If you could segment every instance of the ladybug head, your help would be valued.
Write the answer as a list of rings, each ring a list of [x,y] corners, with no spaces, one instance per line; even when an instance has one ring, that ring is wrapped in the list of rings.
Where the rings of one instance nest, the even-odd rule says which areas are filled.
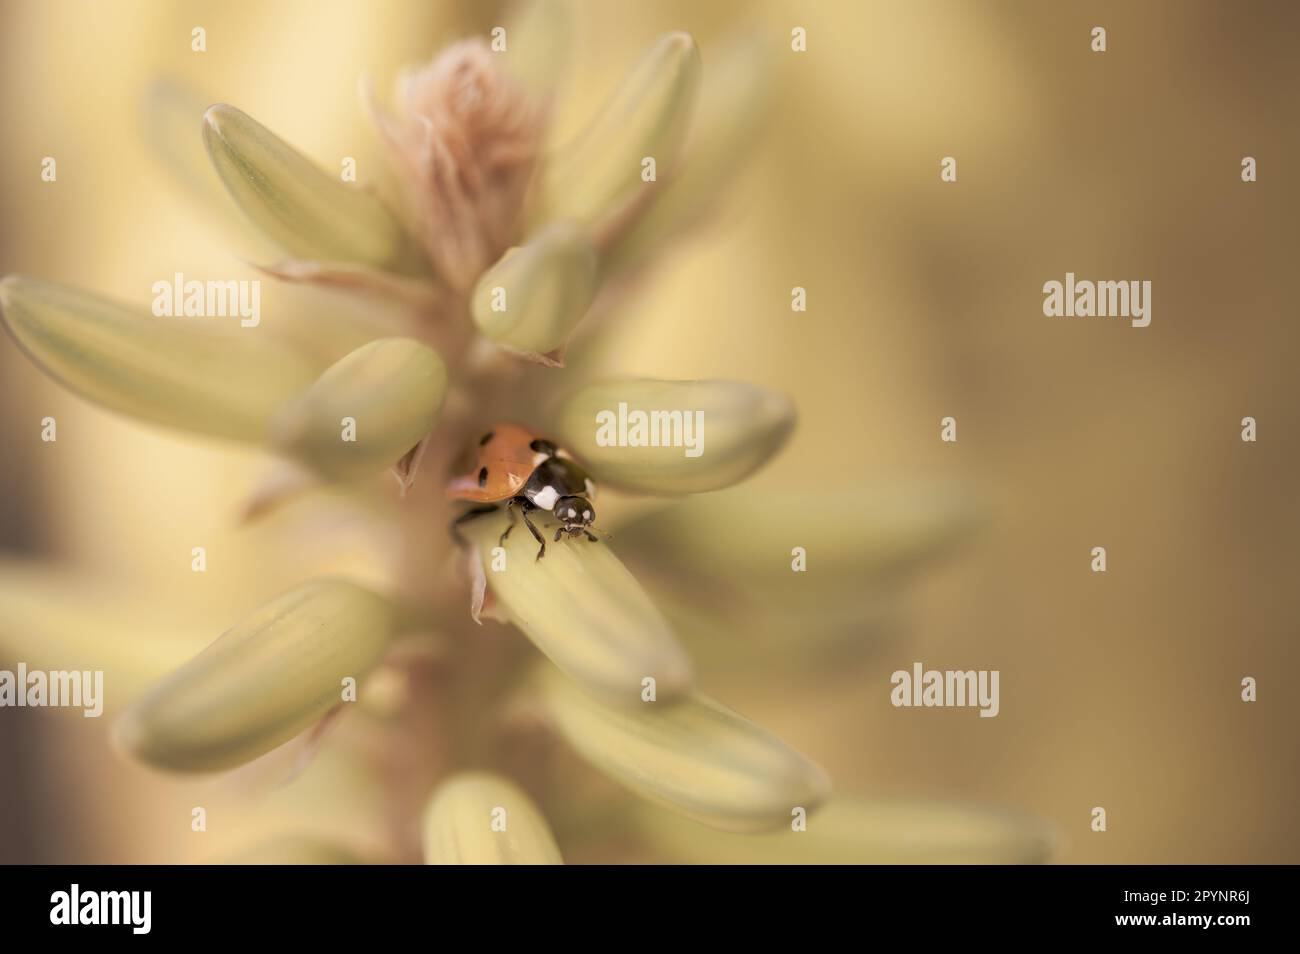
[[[595,518],[594,508],[586,498],[579,496],[566,496],[558,499],[553,509],[554,514],[563,524],[567,528],[583,528],[591,525]]]

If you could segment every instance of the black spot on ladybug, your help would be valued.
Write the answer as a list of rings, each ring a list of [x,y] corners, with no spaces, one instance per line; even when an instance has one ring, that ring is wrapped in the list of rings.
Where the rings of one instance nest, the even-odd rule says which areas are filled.
[[[539,453],[545,453],[551,456],[555,456],[557,449],[552,442],[539,438],[532,441],[529,446],[532,451]]]
[[[492,439],[494,435],[494,431],[489,431],[482,436],[479,442],[479,446],[484,446]]]
[[[485,487],[488,476],[488,469],[484,467],[479,470],[477,480],[479,487]]]

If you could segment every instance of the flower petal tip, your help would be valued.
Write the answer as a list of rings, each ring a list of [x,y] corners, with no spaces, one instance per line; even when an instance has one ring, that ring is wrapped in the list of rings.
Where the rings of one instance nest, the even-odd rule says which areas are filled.
[[[501,776],[485,772],[468,772],[453,776],[442,783],[430,798],[424,814],[423,835],[425,862],[432,865],[556,865],[565,863],[549,826],[536,804],[519,786]]]

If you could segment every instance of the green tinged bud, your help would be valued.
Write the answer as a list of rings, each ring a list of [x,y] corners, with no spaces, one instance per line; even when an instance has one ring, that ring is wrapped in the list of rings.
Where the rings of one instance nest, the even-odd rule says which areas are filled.
[[[345,480],[376,474],[391,466],[418,443],[435,425],[447,385],[446,369],[438,353],[411,338],[383,338],[361,346],[331,366],[308,389],[285,407],[276,422],[273,440],[274,448],[308,465],[314,471],[330,479]]]
[[[230,769],[263,755],[307,729],[342,702],[346,678],[360,684],[384,653],[397,625],[396,611],[388,600],[344,580],[328,579],[302,584],[268,603],[159,683],[124,713],[116,728],[119,741],[134,756],[156,767],[183,772],[204,772]]]

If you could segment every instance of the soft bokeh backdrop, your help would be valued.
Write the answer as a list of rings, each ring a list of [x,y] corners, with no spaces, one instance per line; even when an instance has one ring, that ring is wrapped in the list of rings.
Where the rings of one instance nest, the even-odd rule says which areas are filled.
[[[801,422],[788,450],[756,479],[783,508],[839,494],[847,511],[872,487],[939,479],[977,490],[990,511],[983,533],[907,593],[903,632],[872,644],[857,664],[808,675],[772,662],[758,681],[709,662],[710,689],[829,768],[839,789],[986,803],[1034,814],[1058,826],[1064,862],[1295,862],[1300,749],[1295,740],[1300,510],[1292,487],[1300,452],[1294,269],[1300,140],[1294,4],[1205,2],[1047,4],[1028,2],[643,2],[574,0],[572,50],[560,126],[574,130],[655,35],[689,29],[704,53],[738,29],[768,35],[777,51],[770,125],[717,224],[681,246],[627,302],[600,354],[608,370],[664,377],[734,377],[785,390],[797,401]],[[386,90],[400,66],[499,21],[494,3],[4,1],[0,15],[0,269],[73,284],[145,307],[152,283],[175,272],[253,279],[256,246],[236,222],[203,211],[159,165],[141,131],[141,103],[158,75],[172,75],[245,110],[327,166],[355,155],[362,180],[382,186],[378,148],[357,101],[357,77],[368,72]],[[392,554],[366,538],[348,545],[350,509],[335,510],[322,547],[320,510],[239,529],[234,518],[261,470],[258,454],[122,421],[58,390],[5,340],[0,341],[0,542],[7,556],[61,563],[102,584],[105,618],[133,618],[158,630],[163,670],[285,587],[325,569],[381,577]],[[220,842],[193,845],[188,805],[219,813],[225,783],[171,780],[127,763],[107,745],[108,722],[43,711],[0,710],[0,862],[172,860],[220,855]],[[1001,670],[1001,715],[891,707],[888,674],[917,660],[932,668]],[[1151,279],[1153,323],[1044,318],[1041,286],[1069,271],[1090,279]],[[262,315],[363,306],[264,281]],[[324,758],[317,784],[364,813],[373,796]],[[311,813],[298,786],[272,795],[267,815]],[[190,547],[208,547],[208,573],[190,572]],[[58,417],[58,443],[38,440],[42,416]],[[1090,573],[1090,549],[1108,547],[1109,572]],[[940,443],[939,419],[957,418],[959,442]],[[1088,831],[1092,806],[1107,808],[1109,832]],[[1259,679],[1259,702],[1239,701],[1241,678]],[[958,158],[958,182],[940,183],[941,157]],[[1089,29],[1107,27],[1109,51],[1090,52]],[[788,51],[792,26],[808,29],[807,53]],[[808,288],[808,312],[790,312],[790,288]],[[1259,420],[1258,443],[1238,439],[1244,415]],[[58,183],[40,181],[44,155],[58,158]],[[208,52],[190,52],[190,29],[206,27]],[[1259,182],[1241,182],[1240,160],[1258,159]]]

